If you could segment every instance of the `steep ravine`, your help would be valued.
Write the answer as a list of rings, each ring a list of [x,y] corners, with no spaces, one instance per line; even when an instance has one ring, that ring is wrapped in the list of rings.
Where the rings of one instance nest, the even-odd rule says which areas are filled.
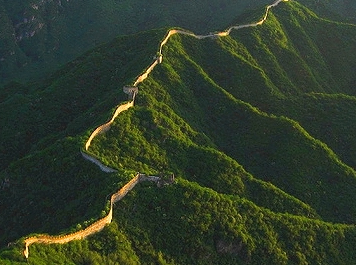
[[[108,173],[117,171],[103,164],[97,159],[86,152],[90,147],[92,141],[96,136],[109,130],[111,125],[120,113],[134,106],[135,98],[137,91],[137,86],[146,79],[154,68],[163,61],[162,51],[164,44],[165,46],[172,35],[179,34],[187,35],[199,39],[224,37],[229,35],[232,30],[237,30],[250,27],[255,27],[263,24],[268,17],[269,10],[282,2],[286,2],[289,0],[277,0],[272,4],[267,6],[263,17],[260,21],[253,23],[233,26],[224,31],[202,35],[197,35],[187,30],[175,29],[169,30],[166,36],[160,43],[158,54],[153,62],[144,73],[139,76],[133,84],[133,89],[129,91],[132,100],[126,103],[119,105],[113,115],[109,122],[106,123],[97,127],[90,136],[85,145],[84,150],[81,151],[83,157],[97,165],[103,171]],[[54,236],[46,235],[39,235],[27,238],[24,240],[25,248],[23,252],[24,255],[27,259],[29,256],[29,246],[34,243],[55,244],[63,244],[75,240],[83,239],[84,238],[100,231],[108,224],[112,222],[113,207],[115,203],[120,200],[132,189],[140,182],[147,181],[159,182],[161,178],[153,176],[148,176],[138,173],[135,177],[126,184],[118,191],[111,196],[110,201],[110,209],[108,214],[104,217],[98,220],[88,227],[79,231],[65,235]]]

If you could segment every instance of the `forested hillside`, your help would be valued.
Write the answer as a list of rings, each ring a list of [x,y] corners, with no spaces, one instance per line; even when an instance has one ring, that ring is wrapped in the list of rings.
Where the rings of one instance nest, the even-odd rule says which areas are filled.
[[[0,177],[0,263],[5,264],[27,264],[22,254],[24,238],[38,233],[61,234],[82,229],[105,215],[109,207],[109,197],[139,172],[150,175],[175,174],[176,180],[173,185],[158,187],[151,183],[141,183],[115,205],[112,223],[101,232],[82,240],[62,245],[32,244],[28,263],[33,264],[340,264],[354,264],[356,259],[356,170],[356,127],[354,123],[356,116],[356,25],[327,19],[295,1],[289,1],[272,8],[264,25],[233,30],[229,36],[200,39],[181,34],[172,36],[162,50],[163,60],[140,85],[134,106],[117,117],[109,130],[94,139],[88,152],[118,172],[106,173],[82,157],[80,151],[94,129],[110,119],[117,105],[128,100],[122,90],[123,86],[132,84],[154,59],[169,28],[147,31],[114,39],[89,51],[63,67],[44,81],[22,84],[10,83],[0,91],[1,134],[0,143],[1,166]],[[260,17],[264,8],[244,14],[243,19]]]
[[[18,1],[0,0],[0,85],[14,80],[18,81],[42,79],[65,63],[73,59],[90,48],[110,40],[119,35],[132,34],[137,32],[156,28],[177,26],[186,28],[203,33],[208,31],[221,29],[230,24],[232,20],[241,15],[246,10],[269,4],[269,0],[239,1],[224,0],[204,1],[199,0],[181,1],[162,1],[126,0],[122,1],[106,0],[77,0],[73,1],[51,0],[24,0]]]
[[[327,0],[323,1],[317,0],[300,0],[299,2],[304,4],[306,5],[313,10],[324,16],[330,16],[340,20],[347,21],[352,23],[356,23],[356,2],[351,0]]]
[[[110,40],[119,35],[131,34],[141,31],[163,27],[182,27],[201,33],[224,29],[234,21],[238,23],[246,22],[246,11],[261,10],[261,6],[269,4],[269,0],[241,0],[237,1],[225,0],[203,1],[194,0],[188,1],[161,1],[127,0],[123,1],[105,0],[84,0],[66,1],[58,0],[34,1],[24,0],[16,2],[5,0],[0,0],[0,86],[14,80],[22,83],[28,80],[45,79],[47,75],[81,54],[88,49]],[[323,1],[313,0],[301,0],[301,2],[324,16],[346,21],[356,22],[356,2],[348,0],[327,0]]]

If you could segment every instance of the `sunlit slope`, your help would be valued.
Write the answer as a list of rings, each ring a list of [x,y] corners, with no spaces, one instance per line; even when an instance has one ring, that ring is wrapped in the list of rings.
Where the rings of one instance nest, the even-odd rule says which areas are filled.
[[[9,144],[24,139],[19,135],[9,133],[8,128],[16,117],[26,133],[26,120],[37,115],[26,115],[32,105],[18,99],[42,98],[36,107],[44,110],[36,123],[53,125],[53,132],[49,129],[33,138],[35,145],[25,144],[25,152],[19,149],[6,158],[8,163],[0,173],[1,187],[0,200],[1,212],[0,223],[1,247],[29,233],[56,233],[79,229],[89,224],[84,220],[100,218],[107,209],[108,195],[126,182],[136,171],[151,174],[175,172],[177,183],[161,189],[147,183],[137,187],[115,206],[114,222],[101,232],[87,239],[63,245],[32,245],[29,262],[36,264],[64,263],[69,264],[145,264],[149,263],[170,264],[351,264],[355,261],[356,177],[354,161],[355,151],[354,131],[355,99],[352,87],[352,75],[348,67],[355,62],[353,51],[356,32],[353,26],[322,20],[296,2],[282,4],[271,13],[264,27],[239,30],[230,37],[200,40],[180,35],[172,37],[163,50],[164,60],[140,86],[134,107],[118,116],[110,130],[94,139],[89,152],[111,167],[119,169],[118,173],[104,174],[95,166],[82,158],[79,150],[95,127],[109,119],[115,105],[126,100],[121,87],[132,82],[152,60],[166,31],[152,31],[122,38],[93,50],[65,67],[46,82],[22,86],[11,85],[1,96],[7,103],[5,110],[15,101],[18,107],[2,117],[5,126],[1,128],[2,141]],[[19,242],[1,250],[0,261],[5,264],[26,264],[21,252],[23,245]],[[332,36],[340,38],[340,45],[322,41]],[[298,45],[299,37],[305,40],[305,49]],[[64,106],[65,112],[55,106]]]
[[[323,20],[307,9],[297,3],[292,2],[272,11],[263,27],[248,28],[233,32],[231,37],[221,38],[216,41],[206,40],[198,42],[190,38],[182,37],[182,47],[204,70],[216,83],[228,90],[231,94],[247,101],[255,101],[263,97],[265,101],[276,95],[280,97],[297,95],[303,93],[313,92],[330,93],[344,93],[350,95],[355,95],[355,78],[354,74],[356,57],[355,52],[356,43],[355,34],[356,26]],[[215,71],[218,66],[221,71]],[[208,48],[210,53],[204,52]]]
[[[35,80],[57,69],[61,65],[99,44],[111,40],[120,35],[131,34],[142,31],[163,27],[179,26],[204,33],[210,30],[217,30],[225,27],[230,24],[232,19],[236,18],[246,10],[269,4],[270,0],[240,0],[236,1],[226,0],[214,0],[206,1],[197,0],[174,2],[176,1],[164,2],[160,1],[152,2],[141,0],[126,0],[122,1],[106,0],[51,1],[31,0],[23,0],[17,3],[0,0],[0,85],[13,80]]]
[[[212,140],[217,149],[222,151],[237,161],[248,171],[258,178],[270,181],[287,192],[308,203],[322,215],[326,220],[342,222],[353,222],[355,217],[355,204],[348,200],[353,197],[356,181],[354,170],[342,162],[328,146],[312,136],[295,121],[285,117],[276,116],[262,112],[249,104],[234,97],[222,87],[217,85],[207,74],[181,47],[180,41],[172,42],[171,49],[162,68],[153,74],[152,83],[146,82],[141,96],[149,91],[167,100],[162,100],[161,105],[166,103],[193,127],[203,132],[208,138]],[[337,209],[346,202],[346,206],[342,212]],[[152,97],[148,94],[147,101]],[[338,183],[334,188],[333,182]],[[156,75],[158,80],[160,81],[155,82]]]
[[[5,214],[1,215],[0,236],[1,246],[6,245],[8,242],[35,231],[54,233],[99,216],[105,204],[105,196],[114,191],[117,186],[108,185],[109,190],[98,184],[99,179],[95,179],[92,175],[102,176],[103,184],[107,182],[104,174],[96,171],[96,167],[83,159],[79,151],[84,145],[84,140],[75,136],[84,133],[86,138],[94,126],[108,118],[118,102],[126,100],[128,96],[121,92],[124,85],[131,82],[135,77],[152,59],[145,54],[154,54],[157,48],[157,43],[164,37],[165,29],[120,38],[107,45],[85,54],[58,71],[48,80],[25,85],[11,84],[1,91],[1,125],[0,155],[2,162],[0,207]],[[139,45],[138,53],[132,49],[132,41]],[[89,189],[87,195],[79,195],[76,191]],[[70,218],[62,212],[78,212]],[[86,185],[87,180],[94,189]],[[5,185],[6,179],[10,182]]]
[[[126,168],[143,172],[158,172],[171,171],[191,181],[198,182],[201,186],[211,188],[221,193],[235,195],[248,198],[261,206],[272,209],[278,212],[288,212],[307,216],[313,218],[318,217],[314,209],[270,184],[257,180],[247,172],[234,160],[217,150],[206,135],[195,131],[168,107],[155,101],[148,110],[146,106],[118,118],[116,123],[106,135],[101,135],[93,141],[91,149],[93,154],[100,157],[111,166]],[[104,145],[105,151],[99,152]]]
[[[211,126],[203,132],[219,140],[218,146],[236,159],[247,169],[260,177],[283,187],[304,201],[308,201],[327,211],[328,218],[338,218],[343,215],[350,223],[355,219],[349,215],[355,210],[350,201],[343,214],[339,213],[339,207],[352,196],[355,186],[348,183],[355,181],[354,170],[338,160],[343,158],[354,168],[353,152],[355,145],[354,137],[350,136],[354,130],[353,122],[355,101],[352,88],[353,76],[349,70],[355,60],[353,51],[356,47],[354,39],[355,27],[321,20],[305,8],[293,3],[286,10],[276,10],[279,20],[271,15],[268,30],[262,27],[245,34],[244,39],[249,45],[240,45],[238,31],[234,37],[215,41],[208,40],[199,42],[182,36],[172,40],[175,50],[167,50],[169,63],[167,78],[161,83],[165,89],[175,95],[182,111],[188,117],[192,115],[188,108],[194,109],[193,113],[204,114],[200,118],[201,126],[207,126],[206,114],[212,114]],[[280,30],[287,23],[294,35],[307,35],[300,26],[284,22],[286,14],[292,14],[295,21],[315,21],[321,29],[323,24],[329,28],[328,32],[315,30],[310,35],[309,41],[310,45],[300,51],[294,48],[297,39],[287,38],[287,31],[278,33],[284,34],[284,45],[277,46],[273,38],[261,43],[252,43],[248,36],[252,39],[262,40],[261,36],[277,32],[272,26]],[[270,114],[253,120],[243,112],[222,103],[221,97],[217,98],[219,89],[235,97],[251,103]],[[313,59],[309,50],[322,45],[324,50],[331,50],[335,43],[318,43],[312,39],[321,39],[315,35],[319,34],[326,40],[343,31],[347,32],[343,45],[337,46],[337,56],[333,53],[316,52]],[[329,92],[324,96],[320,95],[300,96],[312,92]],[[270,116],[274,114],[292,117],[295,121]],[[309,133],[294,122],[298,121],[310,129]],[[332,96],[333,93],[344,93],[352,96]],[[325,143],[335,148],[336,156]],[[343,201],[331,199],[336,196]],[[184,99],[183,94],[191,96]],[[325,144],[318,141],[319,136]],[[308,57],[302,54],[308,51]],[[338,70],[332,65],[339,65]],[[212,84],[206,86],[206,81]]]
[[[53,140],[68,135],[76,135],[104,120],[109,116],[110,110],[120,101],[126,100],[127,96],[121,92],[123,86],[131,82],[153,59],[150,55],[154,55],[158,44],[165,34],[165,30],[157,30],[119,38],[109,44],[99,47],[94,50],[83,55],[70,63],[54,74],[44,82],[38,82],[21,85],[14,83],[10,84],[0,91],[0,115],[1,123],[0,152],[1,164],[0,169],[4,169],[13,161],[29,153],[31,149],[35,149],[37,144],[47,138],[41,146],[45,146]],[[136,43],[134,47],[132,43]]]

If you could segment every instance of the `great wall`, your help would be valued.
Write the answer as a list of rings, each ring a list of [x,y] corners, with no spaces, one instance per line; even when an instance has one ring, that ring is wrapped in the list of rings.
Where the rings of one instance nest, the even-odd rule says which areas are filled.
[[[131,87],[124,87],[124,92],[129,94],[129,102],[119,105],[115,111],[110,121],[97,127],[92,133],[88,139],[83,150],[81,152],[83,158],[95,164],[104,172],[111,173],[117,171],[103,164],[96,158],[85,152],[88,151],[92,141],[96,136],[109,130],[111,125],[120,113],[134,106],[135,97],[138,91],[137,85],[145,80],[151,72],[158,64],[162,63],[163,57],[162,53],[163,47],[173,35],[178,34],[187,35],[199,39],[223,37],[229,36],[232,30],[238,30],[243,28],[254,27],[261,25],[265,22],[268,16],[270,9],[282,2],[287,2],[290,0],[277,0],[272,4],[267,6],[263,18],[258,22],[249,24],[233,26],[224,31],[205,35],[197,35],[189,31],[178,29],[170,29],[167,34],[160,44],[158,54],[154,61],[147,69],[144,73],[139,76]],[[89,226],[81,230],[65,235],[54,236],[48,235],[38,235],[27,238],[24,241],[25,248],[23,253],[27,260],[29,257],[29,246],[35,243],[52,244],[63,244],[75,240],[83,239],[102,230],[107,224],[111,223],[113,214],[113,205],[120,200],[132,189],[139,183],[145,181],[151,181],[159,184],[161,180],[158,176],[147,176],[139,173],[115,193],[111,195],[110,202],[110,210],[106,216],[98,220]],[[173,176],[166,184],[171,184],[174,180]]]

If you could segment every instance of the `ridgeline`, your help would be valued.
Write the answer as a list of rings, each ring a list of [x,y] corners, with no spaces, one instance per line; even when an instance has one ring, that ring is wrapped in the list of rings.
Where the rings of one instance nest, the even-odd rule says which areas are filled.
[[[120,113],[134,106],[135,97],[138,91],[136,86],[140,83],[144,81],[158,64],[162,63],[163,58],[162,51],[163,47],[174,34],[181,34],[190,36],[199,39],[222,37],[230,36],[231,30],[237,30],[242,28],[255,27],[261,25],[266,21],[270,9],[276,6],[281,2],[286,2],[289,0],[278,0],[271,5],[267,6],[265,13],[262,19],[258,22],[239,26],[234,26],[225,31],[206,35],[196,35],[187,31],[181,30],[169,30],[168,34],[160,44],[159,49],[158,56],[142,75],[140,75],[134,83],[131,89],[124,87],[124,91],[128,93],[131,101],[118,106],[109,122],[99,126],[93,132],[85,144],[85,151],[87,151],[95,137],[109,130],[112,124]],[[100,232],[105,226],[107,224],[111,223],[114,203],[121,199],[138,183],[144,180],[154,181],[158,183],[160,177],[146,177],[139,174],[130,181],[116,193],[111,196],[109,213],[104,217],[100,219],[86,228],[67,235],[59,236],[51,236],[43,235],[30,237],[25,239],[25,246],[24,255],[28,260],[29,254],[29,246],[35,243],[54,244],[63,244],[74,240],[83,239],[90,235]],[[107,173],[115,172],[116,170],[104,165],[98,160],[82,151],[83,157],[97,165],[103,171]]]
[[[265,9],[260,22],[232,27],[222,32],[197,35],[183,29],[155,30],[118,38],[87,53],[70,63],[45,81],[26,85],[10,84],[1,93],[4,124],[1,147],[7,151],[0,175],[1,184],[0,207],[6,214],[0,217],[0,242],[4,247],[0,254],[0,261],[5,264],[23,264],[25,260],[22,254],[24,239],[27,247],[34,242],[47,244],[32,244],[28,261],[32,264],[46,264],[55,262],[63,264],[147,264],[351,264],[355,261],[356,209],[354,192],[356,187],[354,126],[353,122],[356,112],[353,68],[356,61],[356,29],[354,25],[321,18],[310,10],[294,1],[288,1],[271,10],[280,0]],[[128,193],[126,187],[134,188],[138,177],[133,174],[138,171],[150,175],[163,176],[174,172],[177,177],[175,183],[162,189],[143,183]],[[117,102],[126,99],[116,91],[127,85],[139,86],[139,97],[135,92],[129,102],[117,107]],[[120,194],[127,197],[120,202],[119,210],[113,210],[113,197],[108,198],[103,208],[103,198],[109,194]],[[10,123],[18,116],[21,124],[15,135]],[[63,237],[40,235],[44,233],[68,235]],[[69,241],[89,236],[94,231],[102,231],[82,240]],[[9,106],[18,106],[15,113]]]

